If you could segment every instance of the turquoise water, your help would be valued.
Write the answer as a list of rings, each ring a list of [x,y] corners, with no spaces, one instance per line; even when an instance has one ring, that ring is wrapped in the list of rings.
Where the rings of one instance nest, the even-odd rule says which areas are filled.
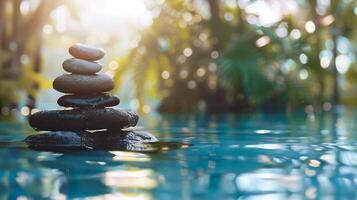
[[[357,139],[356,135],[357,112],[345,108],[337,113],[308,114],[303,113],[289,114],[264,114],[205,116],[146,116],[139,122],[143,129],[152,132],[162,141],[185,143],[178,149],[170,149],[163,146],[161,151],[151,153],[111,151],[77,151],[62,153],[41,152],[29,150],[21,141],[28,135],[34,133],[23,119],[0,122],[0,199],[70,199],[74,198],[113,199],[316,199],[357,199]]]

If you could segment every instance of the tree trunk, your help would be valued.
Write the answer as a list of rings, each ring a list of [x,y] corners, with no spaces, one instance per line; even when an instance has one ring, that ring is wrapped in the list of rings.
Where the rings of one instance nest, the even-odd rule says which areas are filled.
[[[324,102],[325,85],[324,81],[324,78],[322,75],[318,77],[319,90],[318,95],[318,102],[319,106],[322,106]]]
[[[14,77],[16,79],[19,75],[20,70],[19,69],[20,65],[19,61],[22,53],[24,44],[22,44],[21,37],[21,35],[22,19],[20,10],[21,0],[14,0],[13,3],[13,11],[12,32],[11,45],[10,49],[12,53],[11,52],[11,56],[10,63],[8,67],[10,77]]]
[[[317,4],[318,4],[317,0],[312,0],[314,1],[309,1],[310,5],[310,12],[312,16],[313,21],[316,26],[316,30],[314,35],[312,36],[314,40],[312,43],[313,44],[312,49],[312,54],[311,58],[312,62],[311,61],[310,67],[313,66],[315,67],[311,68],[315,70],[315,74],[317,74],[317,81],[319,89],[317,96],[316,95],[317,100],[316,102],[317,106],[321,107],[323,105],[325,89],[324,76],[325,78],[325,71],[321,70],[320,63],[319,65],[320,61],[318,54],[322,50],[321,47],[322,42],[323,44],[323,39],[321,35],[322,28],[321,25],[321,21],[320,17],[317,12]]]
[[[335,21],[333,22],[331,26],[330,31],[334,45],[333,50],[333,56],[331,64],[333,81],[333,85],[332,104],[335,106],[339,104],[340,98],[339,87],[338,80],[339,76],[338,71],[336,65],[336,59],[338,54],[337,49],[337,42],[338,36],[340,33],[338,22],[340,20],[339,7],[340,3],[339,0],[331,0],[330,6],[331,12],[335,17]]]
[[[334,24],[331,29],[332,35],[332,39],[334,43],[333,54],[332,62],[331,62],[333,81],[333,89],[332,102],[334,106],[338,105],[340,103],[339,100],[340,100],[339,87],[338,80],[339,76],[338,71],[336,65],[337,49],[337,45],[338,29]]]
[[[0,3],[0,50],[2,50],[4,49],[4,45],[6,40],[6,26],[5,21],[6,19],[5,14],[5,10],[6,0],[1,0]],[[1,67],[1,62],[0,65]]]
[[[20,57],[25,53],[33,57],[33,68],[34,72],[41,72],[41,59],[42,37],[42,27],[45,22],[48,21],[48,17],[51,11],[61,3],[57,0],[49,1],[41,1],[36,10],[31,14],[27,16],[21,16],[20,7],[22,0],[14,0],[10,1],[6,0],[0,0],[0,44],[1,50],[10,54],[9,58],[2,63],[0,63],[0,69],[2,69],[1,78],[16,82],[23,74]],[[35,98],[32,94],[28,94],[28,101],[27,103],[31,110],[35,105]],[[6,17],[5,6],[7,4],[11,4],[12,12]],[[17,109],[17,102],[6,102],[6,105]],[[28,46],[30,40],[35,39],[35,46]],[[35,84],[33,86],[36,90],[39,86]]]
[[[220,16],[220,10],[219,1],[217,0],[207,0],[209,5],[211,17],[210,20],[210,26],[213,42],[213,50],[220,51],[222,47],[221,43],[222,41],[222,36],[221,32],[222,32],[221,28],[222,26]]]
[[[33,71],[37,73],[40,73],[42,69],[42,58],[41,53],[43,41],[42,35],[42,31],[38,30],[36,36],[36,45],[33,56]],[[36,96],[33,95],[29,93],[27,96],[27,106],[28,106],[30,111],[36,107]],[[39,89],[39,85],[36,83],[34,83],[33,86],[34,89],[37,90]]]

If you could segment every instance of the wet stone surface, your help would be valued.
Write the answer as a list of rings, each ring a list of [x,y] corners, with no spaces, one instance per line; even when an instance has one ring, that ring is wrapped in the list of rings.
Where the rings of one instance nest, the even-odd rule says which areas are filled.
[[[105,129],[116,130],[120,130],[124,128],[136,126],[139,118],[135,112],[129,110],[125,110],[108,108],[102,108],[104,109],[96,108],[91,109],[87,108],[77,108],[79,109],[65,110],[60,110],[44,111],[38,112],[30,116],[29,122],[32,127],[37,130],[57,131],[61,130],[63,131],[92,130]]]
[[[26,138],[25,141],[30,148],[36,150],[45,150],[49,151],[54,150],[64,150],[68,149],[87,150],[117,150],[136,151],[141,151],[145,147],[139,144],[158,142],[157,138],[151,134],[147,132],[139,131],[98,131],[94,132],[82,131],[78,132],[68,131],[55,131],[57,132],[40,133],[42,134],[33,135]]]
[[[120,101],[118,97],[107,94],[99,94],[97,95],[65,95],[59,98],[57,102],[60,106],[69,107],[84,107],[101,108],[114,106],[119,105]]]

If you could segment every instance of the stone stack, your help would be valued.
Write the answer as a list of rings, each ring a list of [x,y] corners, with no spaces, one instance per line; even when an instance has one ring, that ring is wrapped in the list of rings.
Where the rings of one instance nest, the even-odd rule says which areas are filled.
[[[80,141],[90,141],[92,147],[98,145],[105,148],[106,146],[121,145],[123,142],[130,143],[133,138],[137,142],[151,142],[156,141],[155,137],[148,133],[128,131],[122,131],[126,128],[133,127],[137,124],[139,117],[134,111],[127,110],[108,108],[120,104],[119,98],[107,93],[114,88],[114,81],[107,75],[98,73],[103,67],[96,61],[104,57],[104,51],[99,48],[95,48],[81,44],[75,44],[69,48],[69,52],[74,58],[67,59],[63,63],[63,69],[71,74],[62,75],[56,78],[53,83],[53,88],[58,91],[66,94],[58,99],[57,103],[61,106],[68,108],[64,110],[41,111],[30,116],[29,121],[30,125],[36,130],[41,131],[56,131],[39,135],[27,137],[26,142],[32,146],[55,145],[69,144],[75,140],[72,139],[80,139]],[[89,144],[79,144],[83,146]]]

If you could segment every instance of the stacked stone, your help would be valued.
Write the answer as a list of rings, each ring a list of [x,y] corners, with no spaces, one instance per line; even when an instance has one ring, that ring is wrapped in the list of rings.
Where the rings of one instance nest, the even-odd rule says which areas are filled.
[[[118,97],[111,95],[108,92],[114,88],[114,82],[108,75],[97,73],[103,68],[98,62],[94,62],[104,57],[104,53],[103,49],[90,47],[82,44],[75,44],[69,48],[69,52],[74,58],[67,59],[63,63],[63,69],[71,74],[62,75],[56,78],[53,83],[53,88],[58,91],[66,94],[58,99],[57,103],[61,106],[66,107],[71,109],[61,110],[43,111],[30,115],[29,122],[34,129],[44,131],[56,131],[28,137],[26,141],[32,145],[38,146],[49,145],[68,144],[80,145],[78,141],[90,143],[92,145],[104,144],[105,147],[112,146],[116,141],[129,143],[133,141],[156,141],[155,137],[148,133],[128,131],[123,131],[124,128],[133,127],[137,124],[139,116],[134,112],[127,110],[108,108],[117,105],[121,102]]]
[[[63,63],[63,69],[72,74],[65,74],[58,77],[53,81],[53,88],[58,91],[67,94],[58,99],[58,105],[73,108],[69,110],[62,110],[44,111],[36,113],[30,117],[29,121],[31,126],[37,130],[58,131],[71,131],[94,130],[102,129],[117,130],[121,130],[124,128],[135,126],[138,120],[138,115],[134,112],[127,110],[119,110],[107,107],[119,105],[120,99],[107,93],[114,88],[114,82],[110,77],[104,74],[97,74],[103,68],[100,64],[94,61],[101,59],[104,55],[103,49],[90,47],[82,44],[75,44],[69,48],[69,52],[74,58],[67,59]]]

